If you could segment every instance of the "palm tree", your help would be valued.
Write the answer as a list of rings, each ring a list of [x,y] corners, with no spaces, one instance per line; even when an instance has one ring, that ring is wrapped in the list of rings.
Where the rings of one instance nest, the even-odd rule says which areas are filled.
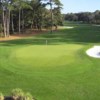
[[[6,28],[6,15],[5,17],[6,10],[6,6],[5,2],[7,1],[0,0],[1,7],[2,11],[2,16],[3,28],[4,32],[4,36],[5,38],[7,34],[6,31],[7,33]]]
[[[2,13],[3,27],[4,33],[4,37],[9,36],[10,22],[10,12],[12,8],[11,1],[9,0],[2,0],[0,1],[2,8]]]
[[[19,34],[21,31],[21,10],[23,12],[24,7],[25,8],[29,8],[32,9],[30,5],[28,4],[27,0],[16,0],[14,4],[16,4],[14,5],[18,8],[19,14]],[[23,21],[24,23],[24,19],[23,17]],[[23,15],[24,14],[22,14],[22,15]]]

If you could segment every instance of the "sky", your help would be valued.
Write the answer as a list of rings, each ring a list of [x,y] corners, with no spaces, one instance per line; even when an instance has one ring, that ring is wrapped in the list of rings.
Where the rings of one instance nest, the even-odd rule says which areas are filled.
[[[72,13],[85,12],[89,11],[90,12],[94,12],[96,10],[100,10],[100,0],[60,0],[63,5],[62,13],[66,13],[64,14],[68,13]]]

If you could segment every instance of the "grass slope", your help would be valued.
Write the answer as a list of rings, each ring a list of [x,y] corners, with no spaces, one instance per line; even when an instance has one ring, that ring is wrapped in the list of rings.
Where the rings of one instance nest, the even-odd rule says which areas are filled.
[[[0,90],[1,92],[2,90],[5,95],[9,95],[8,93],[14,88],[20,88],[24,90],[24,91],[28,91],[32,93],[34,97],[38,100],[95,100],[100,100],[100,60],[98,59],[88,57],[85,53],[85,49],[86,50],[90,47],[96,44],[100,45],[100,28],[95,26],[82,24],[70,23],[66,25],[75,27],[72,29],[63,29],[57,32],[51,33],[53,34],[47,33],[33,36],[33,37],[26,38],[22,39],[3,42],[0,43]],[[47,42],[48,45],[46,45],[46,40]]]

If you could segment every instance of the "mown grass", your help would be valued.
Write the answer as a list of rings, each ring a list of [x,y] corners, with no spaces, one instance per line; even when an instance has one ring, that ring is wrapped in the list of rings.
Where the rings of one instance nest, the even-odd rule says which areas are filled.
[[[100,27],[98,27],[91,25],[76,24],[76,23],[72,24],[69,23],[65,26],[72,26],[75,28],[69,29],[64,29],[57,31],[53,32],[52,34],[48,32],[49,33],[40,34],[27,38],[2,42],[0,42],[0,91],[2,91],[5,95],[9,95],[8,92],[15,88],[20,88],[33,94],[33,96],[39,100],[100,100],[100,68],[100,59],[92,58],[87,56],[85,52],[86,50],[94,45],[99,45],[100,43]]]

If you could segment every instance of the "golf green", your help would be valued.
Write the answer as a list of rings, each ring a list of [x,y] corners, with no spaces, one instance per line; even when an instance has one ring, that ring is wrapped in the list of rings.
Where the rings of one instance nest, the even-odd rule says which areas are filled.
[[[24,67],[19,68],[24,70],[26,69],[27,71],[31,71],[35,69],[33,68],[37,69],[40,68],[41,70],[45,68],[46,69],[50,69],[52,68],[61,66],[69,64],[75,62],[76,57],[77,55],[77,51],[83,47],[81,45],[77,45],[71,44],[69,45],[47,45],[39,46],[37,45],[33,46],[29,46],[23,47],[14,51],[10,56],[10,60],[11,60],[16,63],[23,66]]]

